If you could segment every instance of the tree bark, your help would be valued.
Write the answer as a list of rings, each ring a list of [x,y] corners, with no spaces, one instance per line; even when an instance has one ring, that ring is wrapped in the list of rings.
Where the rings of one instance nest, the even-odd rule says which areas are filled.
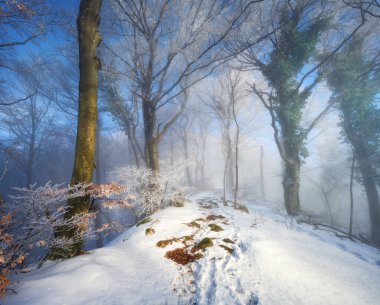
[[[144,131],[144,135],[146,154],[147,164],[148,168],[152,170],[153,172],[158,173],[159,171],[159,161],[158,146],[159,142],[157,137],[154,136],[156,117],[156,115],[154,107],[150,101],[146,99],[143,99],[143,109]]]
[[[300,163],[295,161],[286,161],[285,164],[285,170],[282,183],[283,185],[284,193],[285,207],[288,215],[297,215],[300,210],[299,192],[300,172]]]
[[[369,161],[370,159],[368,154],[364,145],[357,149],[357,159],[359,167],[363,181],[368,203],[370,220],[371,234],[371,241],[380,247],[380,204],[379,195],[374,177],[374,172]]]
[[[102,120],[98,119],[98,127],[96,133],[96,153],[95,151],[96,168],[95,172],[96,178],[96,184],[100,184],[104,182],[103,177],[103,168],[101,162],[101,147],[100,142],[101,136],[100,131],[101,125],[101,121]],[[96,228],[100,228],[102,224],[101,213],[101,202],[98,200],[96,200],[96,208],[97,212],[95,220],[95,226]],[[96,235],[96,248],[99,248],[103,247],[103,236],[102,232],[97,232]]]
[[[349,230],[349,234],[352,235],[353,227],[353,210],[354,206],[353,189],[354,172],[355,166],[355,156],[356,158],[355,150],[354,150],[352,158],[351,170],[350,179],[350,213]]]

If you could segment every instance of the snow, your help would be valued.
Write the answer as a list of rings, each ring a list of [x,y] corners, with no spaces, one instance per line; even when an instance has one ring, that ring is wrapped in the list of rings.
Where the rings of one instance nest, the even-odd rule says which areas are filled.
[[[197,202],[203,196],[199,195],[182,208],[172,207],[159,211],[152,216],[153,221],[130,229],[105,247],[86,255],[62,262],[48,262],[43,267],[26,274],[19,274],[14,280],[19,281],[13,288],[17,291],[17,295],[10,293],[4,301],[4,305],[41,305],[112,304],[116,305],[151,304],[189,304],[210,305],[214,304],[311,305],[360,305],[380,304],[380,251],[360,243],[341,239],[326,231],[316,230],[306,224],[301,224],[277,214],[266,208],[250,206],[251,213],[247,214],[219,204],[211,209],[201,207]],[[214,246],[206,250],[202,259],[184,266],[165,258],[166,251],[184,246],[178,242],[164,248],[156,247],[157,241],[194,234],[194,243],[206,237],[213,238]],[[200,230],[186,225],[198,218],[206,218],[209,214],[222,215],[227,218],[206,222],[199,221]],[[216,223],[225,229],[220,232],[211,232],[208,223]],[[222,248],[221,244],[234,248],[233,254],[229,254]],[[156,234],[145,236],[146,228],[153,228]],[[236,244],[223,244],[224,238],[232,239]]]

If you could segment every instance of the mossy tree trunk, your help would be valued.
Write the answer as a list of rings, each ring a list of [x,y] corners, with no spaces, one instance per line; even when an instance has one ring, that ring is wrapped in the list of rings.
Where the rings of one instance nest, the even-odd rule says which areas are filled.
[[[286,161],[285,166],[284,173],[282,182],[283,186],[284,194],[285,207],[288,215],[296,215],[300,210],[299,190],[300,182],[300,164],[297,162],[292,161],[292,162]]]
[[[97,55],[97,48],[101,41],[101,37],[98,31],[98,27],[100,23],[100,12],[103,0],[81,0],[77,24],[79,48],[79,66],[80,70],[79,93],[79,107],[77,133],[74,166],[71,181],[71,186],[80,183],[87,184],[92,182],[95,165],[96,135],[98,112],[97,102],[98,96],[98,72],[101,63]],[[68,209],[64,218],[70,218],[79,213],[88,212],[90,207],[90,197],[82,197],[68,200]],[[81,254],[83,241],[79,241],[69,248],[63,249],[53,249],[51,257],[55,258],[66,257],[72,257]],[[62,228],[58,234],[66,238],[71,238],[76,235],[81,228],[74,228],[68,229]]]
[[[366,146],[360,144],[356,151],[357,153],[357,158],[360,171],[362,177],[365,190],[367,198],[369,210],[371,233],[371,241],[380,247],[380,204],[379,195],[375,180],[375,172],[371,165],[370,157],[366,150]]]

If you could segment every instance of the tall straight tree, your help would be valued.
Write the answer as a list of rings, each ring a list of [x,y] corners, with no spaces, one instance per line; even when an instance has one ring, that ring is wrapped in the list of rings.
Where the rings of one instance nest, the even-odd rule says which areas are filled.
[[[356,37],[336,58],[331,65],[331,71],[328,76],[328,83],[333,93],[331,100],[337,104],[341,117],[341,125],[345,141],[349,143],[353,150],[353,158],[357,160],[358,168],[367,198],[370,216],[371,233],[372,241],[380,246],[380,202],[379,193],[376,184],[378,177],[379,166],[376,160],[376,155],[378,155],[380,150],[380,109],[376,97],[379,93],[380,75],[380,71],[371,69],[371,61],[365,61],[365,49],[363,39]]]
[[[93,175],[95,167],[96,133],[98,114],[98,71],[100,67],[100,61],[97,55],[97,48],[101,41],[101,37],[98,31],[98,27],[100,23],[100,12],[103,0],[81,0],[77,24],[79,48],[79,67],[80,71],[79,92],[79,107],[77,133],[74,166],[73,172],[71,180],[71,186],[80,183],[87,184],[93,182]],[[89,198],[77,198],[69,200],[67,213],[65,215],[66,218],[70,218],[79,213],[86,212],[89,210],[90,204]],[[57,249],[52,252],[65,252],[56,254],[68,257],[79,255],[81,252],[82,243],[76,243],[68,249]],[[76,234],[75,229],[63,230],[63,236],[69,238]]]

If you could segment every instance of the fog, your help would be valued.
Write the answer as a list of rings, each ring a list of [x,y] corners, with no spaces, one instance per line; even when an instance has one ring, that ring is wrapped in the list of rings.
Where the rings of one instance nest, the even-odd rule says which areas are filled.
[[[185,11],[177,4],[171,8],[179,16],[174,21],[165,16],[154,53],[156,79],[148,89],[141,87],[148,50],[144,35],[133,29],[134,23],[125,21],[127,14],[114,0],[104,3],[100,28],[103,38],[98,51],[102,64],[99,73],[97,141],[93,182],[98,184],[116,182],[112,170],[129,166],[156,169],[149,164],[146,124],[143,108],[144,92],[150,88],[155,105],[155,119],[152,139],[161,139],[157,143],[160,163],[168,166],[179,163],[187,164],[176,179],[184,195],[201,192],[245,205],[267,206],[283,216],[294,213],[285,206],[283,183],[287,185],[285,164],[290,157],[281,155],[280,151],[289,152],[284,118],[290,109],[280,110],[279,91],[282,87],[276,83],[276,72],[269,72],[276,64],[276,47],[273,42],[278,29],[271,31],[269,19],[280,24],[280,14],[272,13],[287,1],[273,1],[271,11],[263,4],[257,3],[252,11],[247,11],[237,27],[220,42],[220,47],[200,60],[196,61],[211,38],[206,39],[199,32],[208,30],[213,36],[224,32],[228,18],[222,22],[219,16],[204,21],[206,27],[191,31]],[[65,4],[58,21],[54,19],[40,38],[22,46],[1,50],[1,61],[10,62],[9,67],[1,67],[0,148],[1,193],[5,207],[11,202],[15,187],[36,188],[48,183],[66,186],[70,184],[74,165],[78,112],[78,84],[79,78],[77,40],[75,26],[78,2]],[[297,137],[304,132],[295,156],[300,167],[299,208],[296,214],[306,221],[323,224],[349,232],[351,205],[353,201],[353,223],[352,234],[370,240],[371,232],[369,205],[358,163],[351,179],[353,147],[345,133],[343,114],[338,101],[338,91],[329,77],[335,59],[346,51],[354,35],[361,41],[364,61],[372,64],[367,81],[378,81],[379,39],[378,18],[368,15],[364,26],[360,25],[360,15],[356,8],[329,0],[326,11],[321,3],[311,1],[309,9],[301,10],[305,23],[310,16],[323,19],[326,13],[334,26],[321,29],[310,52],[289,78],[299,84],[296,91],[309,90],[305,99],[301,93],[295,99],[303,99],[294,113],[298,126],[294,129]],[[374,180],[379,191],[379,130],[372,130],[370,144],[373,149],[370,162],[376,173]],[[110,218],[118,218],[127,225],[136,221],[132,211],[104,212]],[[379,82],[376,89],[367,102],[378,113]],[[8,36],[16,40],[27,32],[12,33],[8,30]],[[157,13],[160,0],[150,12],[151,22]],[[231,7],[229,13],[232,20],[237,9]],[[244,43],[249,35],[250,39],[243,48],[233,49]],[[171,61],[171,55],[178,51],[180,55]],[[164,36],[164,29],[176,33]],[[290,60],[288,71],[297,63]],[[297,30],[305,30],[308,25],[302,25]],[[184,68],[192,60],[194,65]],[[184,70],[187,77],[179,77]],[[308,1],[294,1],[299,4]],[[239,181],[236,189],[236,175]],[[206,4],[204,10],[211,9]]]

